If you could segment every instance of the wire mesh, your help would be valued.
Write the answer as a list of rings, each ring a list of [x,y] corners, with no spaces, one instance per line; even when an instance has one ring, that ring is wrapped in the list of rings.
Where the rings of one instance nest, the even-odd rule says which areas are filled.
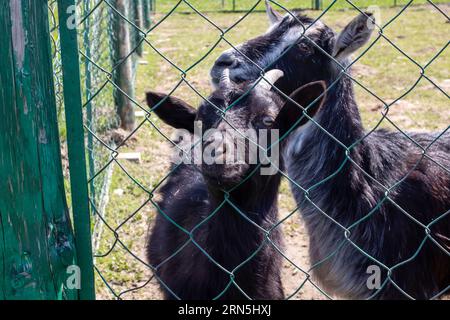
[[[145,257],[145,244],[141,242],[146,236],[147,223],[153,224],[156,214],[170,220],[170,213],[163,212],[156,202],[160,188],[179,167],[168,171],[166,151],[160,144],[164,142],[176,146],[170,135],[150,109],[141,102],[144,89],[160,88],[171,94],[178,93],[194,102],[206,100],[206,88],[198,89],[199,84],[191,78],[202,63],[214,61],[215,51],[226,45],[235,48],[233,31],[250,15],[263,7],[264,1],[236,1],[234,8],[232,1],[193,1],[184,0],[159,2],[145,1],[130,1],[127,13],[120,12],[114,0],[78,1],[78,8],[81,15],[79,26],[80,52],[83,75],[81,81],[83,85],[86,135],[90,170],[90,201],[97,220],[94,229],[95,264],[98,277],[97,285],[101,297],[128,298],[159,298],[156,285],[158,281],[170,292],[170,288],[160,279],[155,278],[155,272],[160,266],[150,266]],[[383,41],[399,58],[411,62],[420,72],[420,76],[400,95],[388,102],[366,85],[363,78],[352,76],[347,67],[342,67],[342,74],[351,78],[358,90],[383,106],[383,115],[363,138],[348,146],[335,139],[347,151],[345,162],[337,172],[306,189],[282,171],[284,179],[305,193],[305,198],[325,217],[337,225],[344,237],[341,248],[352,246],[383,269],[388,275],[379,290],[374,293],[373,297],[388,284],[394,285],[407,298],[413,298],[393,281],[391,274],[417,257],[427,242],[432,242],[450,257],[449,250],[438,243],[428,231],[437,223],[448,216],[448,210],[428,224],[421,223],[392,200],[390,194],[407,176],[390,186],[381,185],[385,195],[372,210],[351,225],[342,226],[310,198],[310,193],[341,172],[346,164],[359,165],[351,156],[352,150],[369,138],[375,130],[386,123],[401,133],[422,151],[423,157],[439,165],[437,161],[427,156],[427,150],[447,132],[450,127],[439,128],[442,132],[427,146],[422,146],[389,116],[390,109],[419,87],[423,81],[438,89],[448,106],[448,93],[428,72],[434,61],[445,55],[449,42],[438,48],[433,48],[433,55],[425,62],[418,62],[386,34],[390,25],[400,19],[416,4],[425,4],[448,22],[447,6],[437,6],[442,1],[377,1],[377,6],[400,6],[386,23],[376,25],[377,37],[352,63],[356,67],[361,59],[370,55],[375,45]],[[391,266],[387,266],[370,255],[351,239],[350,232],[373,217],[379,208],[387,203],[393,204],[414,223],[425,229],[423,241],[414,254]],[[167,19],[176,19],[183,29],[183,22],[194,23],[181,14],[188,11],[207,27],[202,32],[211,32],[206,49],[193,44],[190,62],[179,63],[179,57],[171,58],[170,52],[177,48],[164,47],[165,39],[157,37]],[[279,248],[275,248],[289,267],[302,278],[287,293],[287,299],[306,297],[300,293],[308,286],[315,292],[314,298],[333,298],[311,276],[312,272],[337,253],[332,251],[324,261],[313,261],[311,266],[299,265]],[[118,133],[120,122],[117,112],[117,98],[128,100],[143,117],[138,117],[134,130]],[[317,17],[321,18],[335,14],[332,9],[348,8],[360,13],[372,1],[323,1],[323,9]],[[300,209],[291,202],[291,210],[269,229],[258,230],[265,235],[265,245],[275,246],[271,240],[273,230],[280,228],[286,233],[287,220],[294,219]],[[117,20],[125,23],[130,32],[128,56],[117,57],[118,31],[114,27]],[[152,151],[144,150],[143,159],[133,159],[138,163],[130,163],[120,156],[136,150],[136,141],[153,140]],[[124,92],[116,72],[127,61],[132,63],[132,92]],[[213,20],[219,16],[204,14],[212,11],[240,11],[244,13],[228,28]],[[278,9],[311,8],[312,1],[280,1],[270,1]],[[210,220],[220,210],[219,206],[211,215],[190,231],[171,220],[174,225],[190,239],[186,242],[199,246],[193,240],[196,229]],[[240,289],[234,278],[241,266],[225,271],[230,277],[230,285],[213,298],[220,298],[232,286]],[[55,54],[54,61],[57,79],[60,70],[57,35],[54,39]],[[150,25],[149,15],[156,7],[158,22]],[[238,209],[229,198],[227,204],[234,207],[243,220],[248,220],[247,215]],[[377,179],[368,172],[363,172],[367,179],[377,184]],[[147,69],[140,68],[139,60],[150,60],[142,65],[152,64]],[[218,264],[203,248],[198,247],[213,263]],[[448,287],[435,295],[435,299],[448,293]],[[55,81],[57,97],[62,89],[59,81]],[[257,254],[253,255],[242,261],[243,266]],[[187,39],[181,38],[179,45],[187,44]],[[174,81],[160,84],[165,77]],[[298,220],[289,227],[299,228]],[[50,10],[56,1],[49,1]],[[450,169],[440,166],[446,174]],[[108,203],[111,197],[119,199]],[[320,125],[312,119],[313,125]]]
[[[211,0],[209,1],[195,0],[188,2],[201,12],[244,12],[249,10],[253,6],[254,2],[253,0]],[[291,10],[299,9],[303,10],[308,9],[318,9],[322,10],[328,7],[332,4],[334,9],[350,9],[354,6],[345,1],[321,0],[287,0],[280,3],[285,7]],[[407,0],[381,0],[377,1],[363,0],[352,1],[352,3],[362,8],[372,5],[376,5],[380,7],[403,6],[410,2]],[[168,13],[178,2],[178,0],[169,0],[159,1],[155,0],[155,12],[160,13]],[[256,11],[265,11],[264,4],[261,4],[256,7]],[[427,3],[427,0],[417,0],[413,3],[418,5]],[[445,3],[445,0],[438,0],[433,3]],[[183,10],[182,12],[190,12],[187,10]]]
[[[59,132],[61,143],[61,150],[64,180],[67,196],[70,199],[69,175],[66,136],[66,129],[64,123],[65,116],[64,113],[64,89],[62,79],[62,68],[60,44],[59,29],[58,31],[59,21],[57,11],[57,0],[52,1],[48,1],[48,6],[49,26],[51,38],[52,61],[53,65],[54,79],[57,113],[59,128]]]

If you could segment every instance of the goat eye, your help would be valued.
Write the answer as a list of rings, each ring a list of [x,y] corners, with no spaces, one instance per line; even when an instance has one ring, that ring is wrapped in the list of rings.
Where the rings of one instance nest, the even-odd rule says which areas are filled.
[[[274,121],[274,119],[273,118],[269,116],[265,116],[262,120],[262,124],[263,122],[264,126],[269,127],[273,125]]]
[[[306,43],[302,42],[298,44],[300,50],[305,53],[311,53],[312,51],[312,50]]]

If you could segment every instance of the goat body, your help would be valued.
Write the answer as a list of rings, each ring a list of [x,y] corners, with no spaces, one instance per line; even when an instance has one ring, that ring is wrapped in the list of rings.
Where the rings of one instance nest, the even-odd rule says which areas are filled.
[[[162,199],[158,204],[161,212],[158,216],[150,238],[148,257],[165,291],[165,298],[198,299],[220,298],[225,299],[280,299],[284,297],[281,282],[281,254],[277,251],[282,248],[281,232],[276,224],[278,211],[277,204],[281,175],[277,170],[262,170],[263,162],[252,164],[240,161],[233,163],[203,163],[197,166],[189,164],[173,165],[168,181],[161,189]],[[231,121],[234,130],[258,130],[257,141],[267,141],[264,132],[276,130],[282,134],[294,125],[302,126],[307,120],[296,121],[304,113],[291,102],[284,103],[277,94],[271,91],[271,86],[266,84],[235,86],[229,81],[228,72],[224,72],[219,83],[220,90],[216,90],[210,98],[225,109],[235,101],[238,105],[229,110],[225,120],[206,102],[200,106],[197,116],[193,116],[194,109],[177,99],[161,100],[162,96],[157,93],[147,93],[149,106],[157,105],[157,101],[162,101],[162,110],[155,112],[167,123],[179,127],[192,128],[193,118],[212,128],[219,129],[222,133],[229,129]],[[313,117],[324,103],[325,82],[313,82],[298,88],[291,96],[291,100],[301,105],[312,105],[306,113]],[[218,142],[227,142],[227,147],[218,145],[208,136],[202,138],[203,147],[215,146],[214,158],[219,161],[230,154],[238,143],[227,137],[219,138]],[[274,70],[266,74],[271,84],[284,75],[282,71]],[[254,152],[246,142],[243,158],[250,159]],[[173,117],[166,107],[171,108],[177,104],[177,114]],[[270,153],[278,156],[278,151],[271,148]],[[284,162],[280,159],[278,168],[284,168]],[[247,95],[243,95],[250,88],[254,89]],[[280,143],[280,150],[285,147],[285,143]],[[273,131],[274,137],[279,136]]]
[[[223,202],[210,193],[201,173],[192,165],[181,164],[172,174],[161,190],[162,199],[158,203],[159,208],[174,222],[192,234],[192,238],[161,214],[158,214],[149,242],[148,259],[153,266],[159,266],[156,271],[167,299],[175,298],[171,291],[180,299],[212,299],[218,297],[227,300],[243,299],[247,298],[232,282],[229,272],[234,270],[235,282],[251,299],[283,299],[283,293],[279,272],[281,261],[274,248],[265,241],[265,234],[259,230],[227,203],[215,212]],[[248,218],[267,230],[277,221],[276,188],[275,195],[270,196],[273,202],[265,204],[263,199],[257,200],[263,206],[268,205],[263,216],[256,214]],[[281,234],[276,228],[271,234],[271,239],[276,245],[281,247]],[[241,190],[243,199],[251,195]],[[230,200],[234,203],[240,201]],[[248,258],[252,259],[244,263]]]
[[[402,133],[377,130],[366,136],[362,126],[350,78],[344,77],[328,93],[328,98],[316,121],[336,139],[350,149],[347,158],[346,149],[317,126],[312,124],[299,132],[292,138],[287,157],[288,175],[305,189],[313,187],[308,194],[312,203],[307,200],[304,192],[293,184],[292,189],[306,223],[310,236],[310,255],[313,264],[322,261],[313,271],[317,279],[330,293],[349,298],[363,298],[396,299],[409,297],[421,299],[434,297],[450,285],[450,261],[448,237],[450,233],[450,155],[450,134],[445,134],[436,139],[437,135],[422,133],[408,133],[410,139]],[[382,290],[370,290],[367,285],[369,265],[382,266]],[[400,290],[387,278],[387,270],[381,264],[391,269],[391,278]],[[425,157],[421,148],[410,140],[411,138],[427,151]],[[346,237],[345,227],[350,231]]]
[[[210,73],[215,82],[224,68],[228,68],[233,81],[250,81],[260,77],[261,70],[280,69],[286,75],[276,85],[282,92],[289,94],[298,87],[312,81],[323,80],[328,84],[327,100],[315,120],[323,129],[311,122],[301,127],[289,137],[290,142],[286,155],[286,162],[293,192],[305,221],[310,237],[310,254],[313,273],[324,290],[338,297],[391,299],[402,298],[432,298],[450,288],[450,133],[440,136],[424,133],[410,133],[408,138],[404,133],[377,130],[367,133],[363,129],[358,108],[355,102],[351,79],[344,74],[352,60],[350,56],[367,43],[376,25],[374,14],[362,12],[345,26],[338,35],[324,23],[300,14],[278,14],[266,0],[267,12],[271,26],[266,33],[237,46],[239,50],[229,49],[219,57]],[[369,288],[371,264],[380,267],[381,290],[375,290]]]
[[[277,251],[282,247],[281,230],[272,227],[277,223],[277,197],[281,176],[278,172],[272,175],[262,175],[256,165],[244,163],[223,163],[217,161],[212,163],[172,165],[170,177],[160,190],[162,197],[157,203],[160,210],[150,237],[147,260],[155,267],[155,273],[164,290],[166,298],[195,299],[280,299],[284,297],[280,278],[281,256]],[[232,127],[206,101],[197,111],[179,99],[169,98],[155,111],[165,122],[175,127],[187,128],[192,135],[194,120],[224,133]],[[250,96],[240,101],[242,105],[231,109],[226,115],[241,131],[263,125],[263,120],[282,107],[282,101],[264,85],[258,85]],[[214,91],[211,97],[217,105],[225,108],[245,92],[227,81],[226,72],[220,85],[221,90]],[[227,140],[228,148],[215,146],[214,157],[218,160],[234,150],[230,147],[234,141]],[[165,99],[160,93],[148,93],[148,101],[151,106]],[[227,136],[214,142],[211,137],[202,137],[203,147],[209,147],[218,141],[223,143]],[[323,85],[306,87],[305,92],[323,91]],[[280,72],[271,72],[274,77],[281,76]],[[246,148],[245,152],[249,155],[251,148]]]

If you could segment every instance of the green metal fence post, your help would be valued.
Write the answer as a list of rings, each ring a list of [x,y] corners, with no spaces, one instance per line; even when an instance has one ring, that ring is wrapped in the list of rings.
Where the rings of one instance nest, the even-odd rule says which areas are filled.
[[[67,285],[69,266],[74,265],[75,247],[65,195],[61,159],[52,63],[47,0],[10,0],[1,2],[0,9],[0,115],[0,268],[0,299],[77,299],[77,289]]]
[[[130,27],[128,22],[120,16],[117,13],[114,19],[113,26],[114,59],[113,63],[115,67],[114,74],[114,82],[121,90],[115,90],[115,101],[122,128],[130,131],[134,129],[135,123],[135,116],[133,104],[129,97],[134,98],[133,58],[131,53],[131,44],[135,41],[131,41]],[[128,0],[117,0],[112,1],[114,8],[125,17],[129,17],[129,13]]]
[[[321,10],[322,6],[322,0],[315,0],[314,5],[314,9],[317,10]]]
[[[77,253],[77,261],[81,271],[81,280],[80,299],[85,300],[95,299],[93,259],[92,254],[90,213],[89,206],[84,136],[79,59],[76,18],[76,10],[75,0],[58,0],[58,10],[60,23],[61,53],[63,72],[63,80],[67,134],[72,196],[72,203],[74,224]]]

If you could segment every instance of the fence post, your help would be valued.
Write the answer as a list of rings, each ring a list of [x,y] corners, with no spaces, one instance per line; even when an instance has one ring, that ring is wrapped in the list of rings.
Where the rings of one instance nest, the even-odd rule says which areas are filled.
[[[143,9],[144,7],[144,25],[147,32],[150,27],[151,27],[151,1],[153,0],[143,0],[144,2]]]
[[[70,166],[73,216],[77,251],[77,261],[81,271],[81,277],[80,300],[95,300],[94,275],[91,236],[91,227],[88,192],[85,145],[80,77],[77,25],[75,0],[58,0],[58,8],[61,43],[61,53],[63,76],[65,110],[67,131],[68,151]]]
[[[68,277],[68,267],[74,264],[75,247],[65,195],[61,158],[53,75],[47,0],[8,0],[2,2],[0,13],[0,82],[2,87],[0,91],[0,242],[0,299],[77,299],[77,290],[66,288]]]
[[[114,62],[113,60],[114,70],[114,82],[120,89],[115,89],[115,101],[119,116],[121,120],[121,127],[126,130],[133,131],[135,124],[135,117],[133,104],[129,97],[134,98],[134,93],[133,58],[131,53],[131,37],[129,23],[117,14],[116,13],[114,20],[113,25]],[[129,17],[128,0],[112,0],[115,9],[125,17]]]
[[[233,0],[232,3],[232,11],[235,12],[236,8],[236,0]]]
[[[134,1],[135,21],[135,25],[141,30],[145,29],[144,26],[144,17],[143,0],[136,0]],[[143,36],[141,32],[139,30],[135,30],[135,43],[138,44],[140,43]],[[136,52],[141,58],[143,54],[143,44],[139,44],[136,49]]]
[[[314,3],[314,9],[317,10],[321,10],[322,6],[322,1],[320,0],[315,0]]]
[[[85,98],[87,102],[85,106],[86,114],[86,124],[89,129],[94,132],[95,130],[95,121],[92,119],[94,118],[92,101],[90,101],[92,93],[92,82],[91,63],[89,59],[85,59],[84,65],[85,73]],[[94,139],[92,135],[88,135],[87,139],[87,143],[89,159],[89,176],[94,176],[95,172],[95,161],[93,153],[94,145]],[[84,27],[83,44],[86,49],[86,56],[91,57],[91,50],[90,45],[91,39],[90,34],[91,30],[91,26],[90,19],[86,19],[84,22]],[[96,197],[96,191],[93,179],[90,183],[90,194],[91,198],[95,201]],[[86,1],[84,5],[84,10],[83,15],[90,13],[91,9],[91,1]]]

